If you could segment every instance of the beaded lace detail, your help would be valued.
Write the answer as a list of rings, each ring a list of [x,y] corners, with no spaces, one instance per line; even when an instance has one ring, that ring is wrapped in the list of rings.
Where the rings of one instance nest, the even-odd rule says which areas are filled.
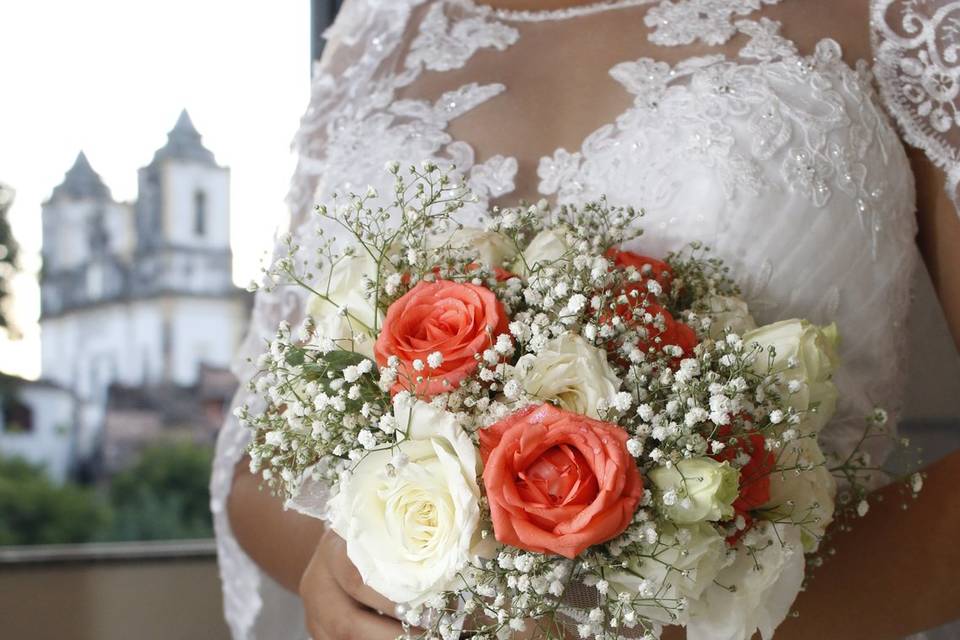
[[[821,40],[812,56],[798,56],[794,45],[779,35],[779,23],[766,19],[759,21],[740,20],[735,27],[751,37],[740,55],[761,61],[757,64],[736,64],[716,55],[688,59],[674,66],[648,58],[617,64],[609,73],[635,96],[634,106],[619,117],[615,124],[602,127],[587,138],[582,149],[572,153],[562,148],[539,162],[540,192],[557,195],[559,202],[569,202],[601,196],[600,188],[617,181],[610,176],[600,177],[616,164],[610,158],[628,145],[662,170],[648,172],[658,180],[636,190],[636,201],[654,204],[671,198],[683,185],[666,169],[686,157],[710,164],[721,178],[724,196],[732,200],[739,193],[758,194],[776,180],[764,175],[762,166],[781,153],[780,176],[786,187],[808,199],[815,208],[824,208],[836,190],[846,193],[852,200],[851,208],[870,235],[872,251],[876,256],[878,236],[890,214],[881,176],[869,176],[864,159],[876,136],[883,133],[882,117],[866,96],[871,94],[870,75],[852,71],[842,62],[840,48],[834,40]],[[857,104],[857,116],[870,126],[857,127],[857,139],[830,141],[831,133],[851,124],[850,104]],[[750,148],[742,149],[727,121],[747,116]],[[811,95],[798,102],[792,95],[797,85],[807,84]],[[828,79],[838,74],[839,84]],[[786,80],[789,91],[780,90]]]
[[[657,6],[651,9],[645,17],[646,24],[653,29],[650,40],[656,44],[670,46],[690,44],[697,41],[712,45],[724,44],[736,33],[738,27],[734,22],[734,16],[743,16],[758,10],[762,4],[778,4],[781,0],[681,0],[675,1],[665,0]]]
[[[443,4],[433,4],[421,24],[420,33],[414,41],[405,62],[408,68],[422,65],[429,70],[442,71],[459,68],[480,48],[492,47],[502,51],[517,40],[518,34],[515,29],[481,15],[460,20],[452,24],[445,14]]]

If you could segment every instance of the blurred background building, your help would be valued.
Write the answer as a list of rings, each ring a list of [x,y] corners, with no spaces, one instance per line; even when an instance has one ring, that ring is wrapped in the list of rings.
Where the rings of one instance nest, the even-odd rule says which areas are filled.
[[[236,384],[227,370],[249,316],[249,295],[232,283],[230,236],[230,170],[219,165],[184,110],[151,162],[139,170],[138,195],[134,202],[118,202],[82,152],[42,208],[43,230],[41,285],[41,380],[20,383],[17,401],[4,412],[8,423],[0,434],[0,449],[43,465],[58,482],[69,476],[92,478],[122,470],[148,445],[172,439],[211,444]]]

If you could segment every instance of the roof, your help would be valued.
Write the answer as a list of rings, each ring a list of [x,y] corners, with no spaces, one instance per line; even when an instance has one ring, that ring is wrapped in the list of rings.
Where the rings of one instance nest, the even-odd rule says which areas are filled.
[[[155,152],[153,162],[163,159],[174,159],[189,160],[209,164],[215,164],[214,154],[202,144],[202,138],[193,123],[186,109],[183,109],[173,129],[167,134],[168,138],[167,143]]]
[[[63,182],[54,189],[50,200],[65,197],[77,199],[113,200],[110,191],[100,176],[91,166],[84,152],[81,149],[72,167],[66,172]]]
[[[129,387],[115,382],[108,387],[107,414],[122,411],[138,411],[156,413],[164,424],[170,425],[181,424],[204,424],[208,419],[202,409],[201,403],[212,400],[225,403],[232,397],[238,385],[236,378],[228,370],[202,365],[198,382],[194,386],[184,387],[169,383]]]
[[[72,393],[72,391],[52,380],[46,378],[34,379],[23,378],[17,375],[0,372],[0,386],[5,384],[14,385],[19,385],[51,388]]]

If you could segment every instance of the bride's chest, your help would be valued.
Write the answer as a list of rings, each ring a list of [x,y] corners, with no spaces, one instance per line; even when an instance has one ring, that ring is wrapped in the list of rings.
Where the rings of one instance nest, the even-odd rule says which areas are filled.
[[[837,44],[825,39],[812,56],[774,58],[775,51],[758,52],[757,64],[730,63],[714,55],[671,65],[646,58],[612,65],[604,82],[617,84],[618,94],[603,83],[573,76],[567,93],[558,89],[556,80],[539,100],[530,98],[531,86],[521,78],[518,87],[501,82],[465,81],[447,89],[380,82],[363,87],[331,117],[323,138],[328,159],[315,195],[321,200],[330,190],[384,186],[383,163],[396,159],[413,163],[426,159],[456,166],[482,202],[508,203],[545,197],[565,204],[605,197],[646,210],[649,228],[669,246],[692,240],[723,241],[721,235],[744,234],[755,224],[776,224],[791,235],[822,215],[836,216],[841,227],[855,219],[875,252],[889,227],[910,218],[910,172],[898,137],[877,105],[868,72],[843,64]],[[479,70],[480,80],[491,76]]]

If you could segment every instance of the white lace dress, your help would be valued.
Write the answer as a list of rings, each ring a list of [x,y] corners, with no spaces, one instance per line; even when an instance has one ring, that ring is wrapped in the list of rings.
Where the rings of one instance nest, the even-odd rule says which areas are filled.
[[[788,39],[790,28],[772,19],[780,7],[807,0],[617,0],[564,11],[512,12],[493,10],[466,0],[350,0],[327,35],[329,43],[315,76],[312,99],[296,143],[300,158],[291,193],[292,230],[306,247],[313,241],[311,207],[336,191],[363,190],[370,184],[389,194],[390,176],[383,171],[386,161],[454,163],[481,199],[477,206],[546,198],[559,203],[582,202],[606,194],[612,202],[642,207],[646,213],[641,251],[654,256],[702,240],[731,266],[760,322],[800,316],[818,322],[837,321],[842,337],[841,407],[826,433],[832,446],[843,450],[875,403],[897,412],[904,380],[904,323],[909,304],[911,275],[916,263],[913,177],[892,114],[910,143],[923,147],[949,173],[951,192],[960,180],[957,134],[958,51],[952,38],[960,33],[960,3],[890,0],[872,3],[875,63],[847,64],[836,41],[825,38],[805,52]],[[262,574],[232,536],[225,509],[235,463],[242,455],[247,436],[232,419],[221,432],[211,487],[227,618],[235,638],[304,638],[299,601]],[[252,375],[243,359],[257,354],[283,318],[297,323],[305,301],[297,290],[258,295],[251,331],[238,360],[241,381]]]

